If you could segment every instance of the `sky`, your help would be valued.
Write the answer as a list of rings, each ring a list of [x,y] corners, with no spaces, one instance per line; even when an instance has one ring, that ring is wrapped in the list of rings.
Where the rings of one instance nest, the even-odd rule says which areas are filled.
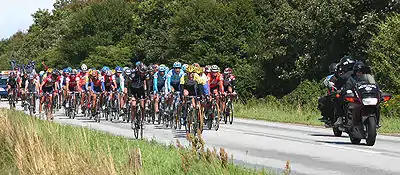
[[[31,15],[39,9],[46,9],[53,10],[53,4],[56,0],[0,0],[0,39],[4,38],[8,38],[18,31],[26,31],[33,22],[33,19]]]

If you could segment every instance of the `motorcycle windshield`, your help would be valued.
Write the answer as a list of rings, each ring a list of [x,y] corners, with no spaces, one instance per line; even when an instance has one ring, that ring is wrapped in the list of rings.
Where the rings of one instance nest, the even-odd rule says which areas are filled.
[[[378,91],[379,93],[378,87],[374,78],[371,74],[362,74],[364,75],[360,75],[355,78],[357,86],[357,90],[363,99],[364,98],[377,98],[378,96]]]
[[[368,74],[361,74],[363,75],[356,76],[355,80],[356,80],[357,83],[362,84],[376,84],[376,82],[373,76],[374,75]]]

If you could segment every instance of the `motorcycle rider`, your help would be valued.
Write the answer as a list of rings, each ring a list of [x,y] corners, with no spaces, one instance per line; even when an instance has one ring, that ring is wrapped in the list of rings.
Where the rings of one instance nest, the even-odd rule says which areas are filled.
[[[328,94],[324,96],[319,98],[318,101],[318,108],[321,112],[322,119],[321,117],[319,120],[328,124],[329,125],[334,121],[330,121],[333,120],[333,105],[334,107],[333,100],[334,97],[332,93],[333,92],[335,91],[334,83],[332,81],[336,81],[333,79],[335,79],[334,75],[336,71],[338,63],[332,63],[329,67],[329,69],[330,75],[327,76],[323,82],[324,86],[328,89],[327,93]]]
[[[334,84],[333,88],[337,90],[339,94],[341,94],[339,98],[335,101],[335,108],[336,112],[334,117],[336,118],[336,123],[335,121],[334,125],[340,125],[343,123],[342,118],[344,115],[343,104],[344,106],[344,99],[342,94],[346,92],[345,91],[341,91],[342,88],[353,74],[353,68],[356,62],[352,57],[348,56],[343,56],[345,57],[342,57],[338,65],[337,66],[337,70],[335,74],[329,81],[334,83]]]

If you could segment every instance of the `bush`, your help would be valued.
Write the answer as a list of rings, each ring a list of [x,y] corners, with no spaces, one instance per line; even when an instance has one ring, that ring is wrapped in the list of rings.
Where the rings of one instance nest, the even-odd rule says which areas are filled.
[[[321,85],[321,83],[314,81],[305,80],[294,90],[289,94],[283,97],[283,102],[287,104],[290,104],[298,106],[303,106],[312,108],[316,108],[316,107],[318,103],[318,97],[323,96],[324,94],[324,90]]]
[[[400,95],[393,95],[392,99],[387,102],[386,102],[381,106],[381,110],[382,114],[386,116],[387,117],[400,117]]]
[[[400,32],[399,28],[400,24],[400,14],[398,14],[388,18],[385,23],[383,23],[379,26],[380,30],[379,34],[373,37],[370,50],[369,51],[370,59],[378,81],[382,84],[386,84],[388,91],[396,94],[400,94],[400,58],[400,54],[399,50],[400,46]]]

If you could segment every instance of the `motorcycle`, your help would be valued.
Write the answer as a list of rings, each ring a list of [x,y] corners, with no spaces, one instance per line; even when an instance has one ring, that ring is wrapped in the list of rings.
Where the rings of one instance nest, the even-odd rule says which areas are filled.
[[[341,136],[342,132],[348,133],[351,143],[355,144],[359,144],[363,138],[368,146],[373,146],[375,143],[377,134],[377,130],[380,126],[380,104],[387,101],[391,99],[392,96],[390,94],[384,93],[379,88],[371,74],[362,74],[353,79],[353,87],[347,90],[343,93],[341,93],[342,97],[338,94],[336,97],[341,99],[345,102],[343,106],[344,116],[337,116],[342,118],[342,124],[333,126],[333,131],[335,136]]]

